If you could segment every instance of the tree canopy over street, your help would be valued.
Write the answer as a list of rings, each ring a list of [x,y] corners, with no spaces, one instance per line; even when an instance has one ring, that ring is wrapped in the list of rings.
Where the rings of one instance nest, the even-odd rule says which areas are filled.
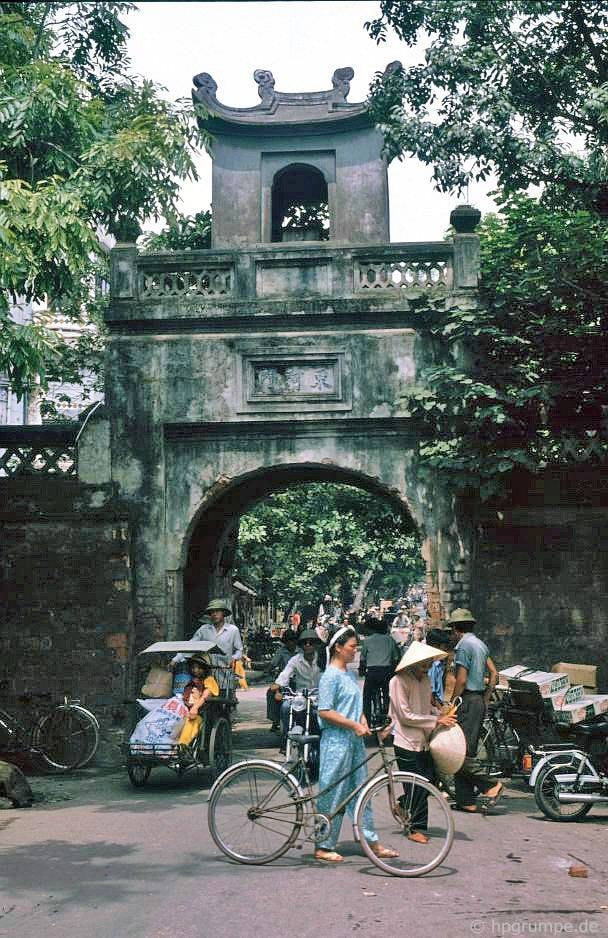
[[[128,30],[123,19],[135,6],[130,3],[0,3],[0,351],[0,371],[7,371],[14,392],[23,393],[37,375],[44,380],[63,376],[72,352],[39,324],[16,325],[9,316],[10,302],[16,298],[60,304],[63,314],[97,320],[99,303],[91,286],[104,272],[104,254],[99,237],[105,232],[119,239],[135,239],[145,218],[177,219],[176,204],[182,180],[196,177],[193,153],[205,140],[197,126],[190,101],[167,102],[157,85],[132,73],[126,50]]]
[[[420,552],[420,541],[411,521],[377,496],[349,485],[329,483],[312,483],[291,487],[275,494],[254,506],[240,518],[238,550],[234,570],[257,590],[261,596],[272,596],[277,603],[288,607],[297,602],[303,605],[317,603],[325,594],[338,595],[343,603],[350,603],[361,585],[368,591],[391,595],[400,593],[424,577],[424,565]]]

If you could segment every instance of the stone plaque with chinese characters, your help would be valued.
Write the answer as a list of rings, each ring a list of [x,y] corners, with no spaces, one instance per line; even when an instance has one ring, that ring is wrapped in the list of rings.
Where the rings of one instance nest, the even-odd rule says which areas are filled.
[[[339,376],[337,360],[305,363],[287,362],[274,363],[261,361],[251,363],[251,389],[250,399],[256,400],[271,399],[299,399],[312,396],[334,399],[339,390]]]
[[[252,410],[266,413],[297,411],[340,410],[352,408],[348,364],[349,358],[344,351],[301,352],[273,350],[267,353],[259,352],[246,353],[242,356],[240,368],[241,398],[245,412]]]

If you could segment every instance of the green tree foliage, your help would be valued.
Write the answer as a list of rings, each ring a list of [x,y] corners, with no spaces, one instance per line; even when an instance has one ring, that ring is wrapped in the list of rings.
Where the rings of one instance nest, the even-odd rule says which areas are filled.
[[[606,340],[608,321],[608,229],[594,212],[549,209],[530,196],[514,195],[501,206],[501,216],[488,216],[481,227],[482,271],[482,302],[479,308],[456,306],[446,311],[437,306],[426,311],[425,328],[435,347],[435,362],[421,373],[421,383],[402,401],[406,411],[423,419],[429,427],[429,440],[420,450],[427,466],[447,471],[461,487],[478,486],[486,496],[499,491],[502,476],[519,466],[534,472],[581,459],[594,439],[598,448],[595,455],[607,450],[605,425],[608,414],[608,347]]]
[[[372,37],[381,42],[391,28],[409,46],[423,49],[419,61],[382,79],[378,75],[370,95],[374,114],[384,132],[390,156],[413,155],[432,166],[437,187],[444,191],[463,190],[470,179],[485,180],[494,172],[507,194],[539,184],[559,207],[567,198],[591,208],[608,209],[608,2],[599,0],[381,0],[381,16],[366,25]]]
[[[376,496],[347,484],[313,483],[290,487],[257,504],[241,517],[235,572],[254,586],[260,595],[273,598],[279,605],[289,606],[296,601],[302,604],[315,604],[325,594],[339,595],[344,603],[350,602],[367,570],[372,572],[367,591],[395,593],[424,577],[424,566],[420,553],[420,543],[412,523]]]
[[[164,251],[195,250],[209,249],[211,245],[211,229],[212,221],[210,209],[196,213],[192,216],[181,216],[174,219],[171,224],[164,228],[158,233],[151,233],[146,235],[140,244],[141,249],[147,253]]]
[[[134,6],[129,3],[49,3],[1,3],[0,11],[0,370],[8,372],[15,392],[23,393],[37,374],[44,381],[61,370],[64,347],[43,326],[16,326],[8,316],[10,301],[17,297],[43,302],[46,297],[61,304],[62,313],[88,320],[98,307],[92,287],[104,254],[99,252],[99,234],[104,231],[120,239],[134,239],[144,218],[174,218],[181,180],[195,177],[193,150],[204,141],[194,119],[191,102],[167,102],[156,85],[132,75],[126,52],[128,31],[123,18]]]

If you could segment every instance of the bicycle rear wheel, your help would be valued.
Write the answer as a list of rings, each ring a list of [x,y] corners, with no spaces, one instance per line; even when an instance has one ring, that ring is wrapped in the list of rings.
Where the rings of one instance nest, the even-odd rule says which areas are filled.
[[[77,768],[83,768],[91,762],[97,751],[100,738],[100,732],[99,723],[95,715],[81,705],[69,704],[70,708],[78,713],[83,719],[84,752],[81,760],[78,764]]]
[[[211,791],[208,813],[209,830],[215,843],[225,855],[243,864],[265,864],[280,857],[295,843],[303,823],[303,806],[297,799],[302,795],[292,780],[278,765],[262,760],[252,760],[233,766],[222,774]]]
[[[361,794],[355,813],[355,823],[360,835],[361,847],[372,862],[384,872],[398,877],[416,877],[426,874],[442,863],[451,848],[454,836],[454,824],[452,815],[446,800],[432,784],[417,774],[395,771],[392,775],[393,784],[386,776],[370,784]],[[372,846],[362,834],[366,826],[364,815],[369,809],[372,813],[374,827],[378,834],[379,843],[398,852],[399,856],[395,858],[379,858],[373,853]],[[426,844],[411,841],[407,837],[414,832],[421,832],[429,838]],[[424,807],[426,803],[426,817]]]
[[[48,768],[57,771],[66,771],[74,769],[85,763],[89,749],[89,739],[91,731],[91,723],[88,717],[82,714],[79,708],[68,705],[61,705],[42,717],[35,725],[32,734],[32,744],[41,754]]]

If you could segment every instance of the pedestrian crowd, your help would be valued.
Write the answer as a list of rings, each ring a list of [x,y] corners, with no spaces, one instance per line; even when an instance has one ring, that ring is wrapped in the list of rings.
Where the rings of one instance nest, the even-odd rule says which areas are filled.
[[[365,778],[365,744],[380,713],[389,714],[383,735],[392,734],[395,756],[400,770],[417,774],[436,784],[439,780],[430,745],[437,730],[460,726],[466,745],[466,758],[454,777],[455,809],[475,814],[479,794],[493,805],[502,794],[503,784],[487,776],[476,758],[479,738],[487,704],[497,682],[497,671],[486,645],[475,633],[476,620],[468,609],[455,609],[443,628],[426,629],[427,602],[423,587],[412,587],[404,597],[371,606],[364,612],[345,611],[341,604],[326,594],[312,617],[293,611],[281,638],[281,645],[264,669],[273,676],[267,694],[267,715],[284,744],[290,721],[290,699],[287,692],[319,691],[314,729],[320,736],[320,757],[318,811],[332,819],[325,838],[316,845],[315,857],[322,862],[339,863],[343,859],[337,848],[344,812],[354,815],[354,800],[345,799]],[[234,664],[240,663],[243,652],[238,627],[226,621],[229,603],[214,599],[206,609],[211,620],[202,624],[193,637],[213,641]],[[425,789],[417,788],[416,826],[407,836],[413,843],[428,843]],[[364,819],[363,834],[378,857],[397,856],[391,847],[380,845],[371,814]],[[199,687],[190,719],[199,719]],[[363,689],[359,687],[358,676],[364,678]],[[358,668],[355,661],[360,643]]]

